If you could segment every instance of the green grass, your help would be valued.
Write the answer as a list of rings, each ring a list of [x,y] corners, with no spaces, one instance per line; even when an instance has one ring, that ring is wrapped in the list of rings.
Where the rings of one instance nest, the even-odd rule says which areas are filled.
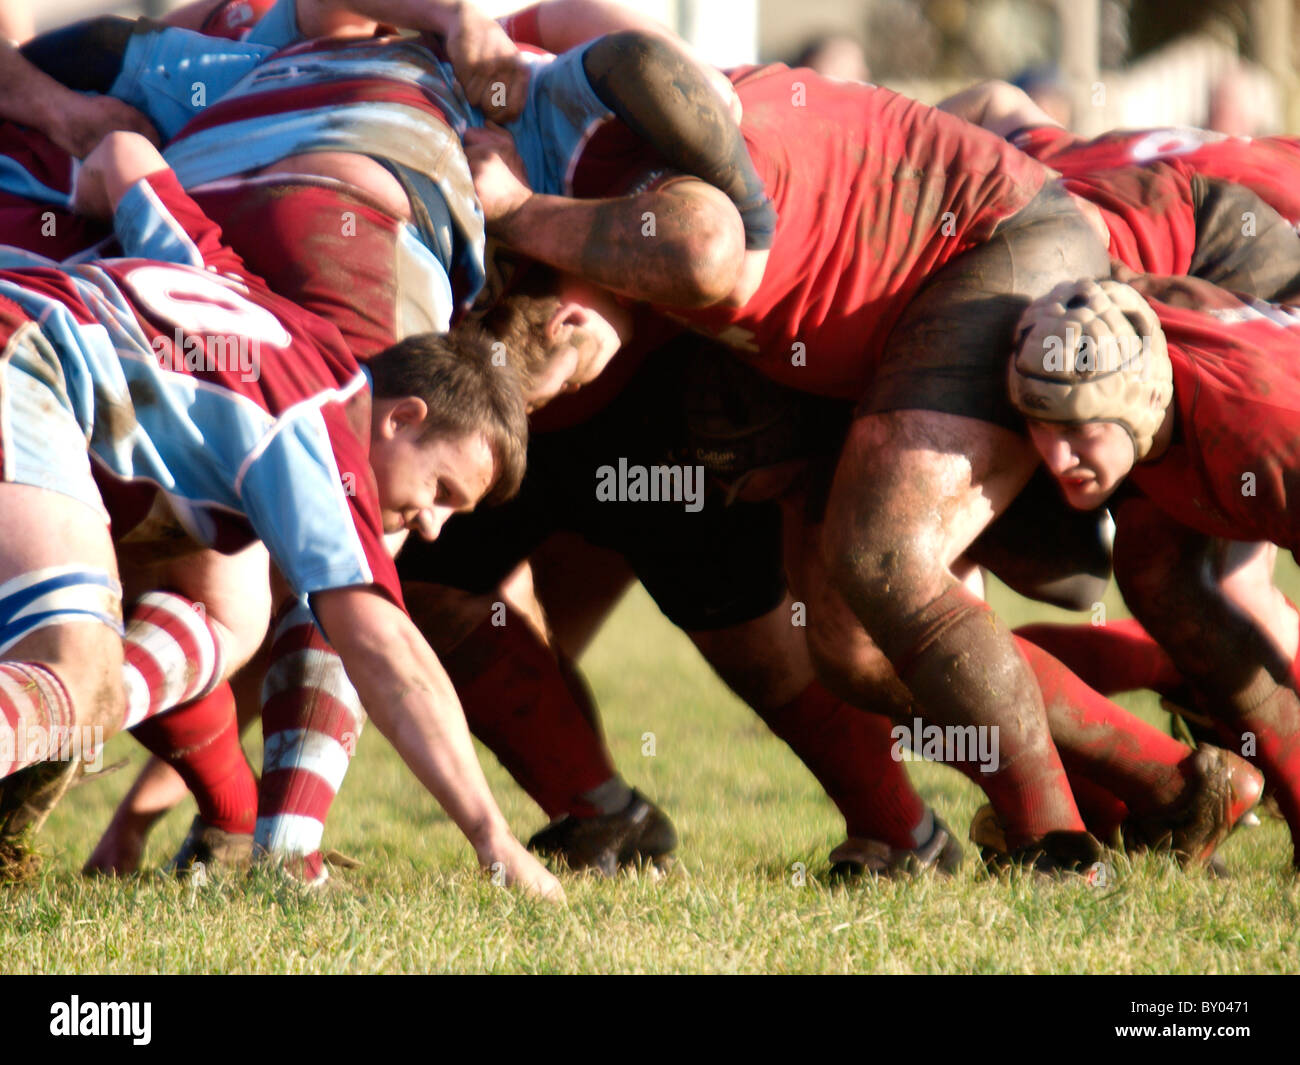
[[[329,824],[326,843],[365,862],[361,870],[335,874],[336,889],[307,896],[267,874],[191,888],[152,872],[120,883],[84,881],[76,872],[142,758],[130,739],[115,739],[105,761],[130,756],[132,769],[77,789],[52,817],[41,838],[48,861],[35,883],[0,890],[0,972],[274,972],[483,971],[504,972],[1027,972],[1166,973],[1300,972],[1300,891],[1289,870],[1290,842],[1278,821],[1235,834],[1222,851],[1235,877],[1229,883],[1181,873],[1167,857],[1116,861],[1117,882],[1106,890],[1021,876],[997,882],[982,875],[972,855],[954,880],[874,881],[846,890],[826,886],[827,852],[842,839],[842,822],[805,770],[711,675],[639,589],[625,601],[584,664],[603,710],[611,746],[626,777],[661,803],[676,821],[682,840],[678,865],[666,880],[567,878],[568,907],[561,909],[520,899],[482,879],[466,844],[377,734],[368,730]],[[955,773],[930,764],[910,766],[919,789],[961,834],[981,800],[978,792]],[[542,825],[540,813],[485,754],[488,776],[515,831],[525,837]],[[191,806],[169,814],[151,841],[145,864],[158,867],[180,841],[193,811]],[[995,590],[994,604],[1012,623],[1053,615]],[[1149,698],[1138,695],[1126,704],[1154,720],[1161,715]],[[655,756],[641,755],[646,732],[655,735]],[[1289,567],[1284,585],[1294,594],[1300,582]],[[797,886],[796,862],[806,867],[806,882]]]

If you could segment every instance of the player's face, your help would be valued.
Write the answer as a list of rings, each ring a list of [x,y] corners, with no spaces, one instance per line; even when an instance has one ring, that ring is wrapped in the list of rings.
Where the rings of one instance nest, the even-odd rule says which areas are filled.
[[[377,434],[372,442],[371,465],[376,477],[385,534],[409,529],[429,541],[436,539],[444,524],[454,513],[471,511],[491,487],[495,474],[494,456],[482,433],[451,436],[438,434],[422,439],[418,424],[403,426],[393,435]]]
[[[1069,504],[1077,509],[1090,510],[1102,505],[1113,493],[1134,466],[1134,451],[1131,437],[1122,426],[1111,422],[1093,422],[1076,425],[1065,425],[1030,421],[1029,426],[1031,437],[1046,466],[1061,486]]]

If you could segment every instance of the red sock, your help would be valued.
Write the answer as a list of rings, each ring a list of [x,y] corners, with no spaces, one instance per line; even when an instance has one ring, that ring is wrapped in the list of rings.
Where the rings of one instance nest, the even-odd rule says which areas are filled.
[[[1119,707],[1083,683],[1068,668],[1039,647],[1017,636],[1017,642],[1033,669],[1043,695],[1053,739],[1070,774],[1083,777],[1114,793],[1136,812],[1147,813],[1173,803],[1182,792],[1184,778],[1179,767],[1193,755],[1186,746]]]
[[[813,774],[845,818],[849,837],[879,840],[897,848],[911,849],[926,841],[914,839],[914,831],[924,818],[927,806],[914,789],[902,761],[894,758],[890,719],[850,707],[814,681],[789,703],[759,715],[777,737],[786,742]]]
[[[296,602],[276,615],[270,663],[263,688],[264,757],[254,844],[311,884],[328,876],[320,850],[325,820],[345,775],[366,716],[337,654],[330,648],[306,606]]]
[[[154,591],[140,598],[128,611],[123,641],[125,660],[124,673],[128,704],[122,727],[129,730],[148,718],[211,692],[221,680],[223,672],[220,642],[200,607],[188,599],[174,592]]]
[[[1065,665],[1092,689],[1103,694],[1149,689],[1167,694],[1185,683],[1168,656],[1134,619],[1123,619],[1096,626],[1085,624],[1036,624],[1023,626],[1015,630],[1015,635],[1042,649]]]
[[[208,824],[231,833],[252,834],[255,825],[257,809],[257,783],[240,744],[234,697],[229,684],[223,682],[210,694],[148,721],[133,730],[133,735],[152,753],[170,764],[182,777],[197,801],[200,816]]]
[[[1129,813],[1128,807],[1115,795],[1089,780],[1074,773],[1069,773],[1069,782],[1081,815],[1089,832],[1100,841],[1107,842],[1113,840]]]
[[[442,660],[458,692],[471,732],[489,748],[516,781],[552,819],[564,814],[582,817],[602,813],[582,796],[618,775],[594,721],[598,720],[593,707],[583,707],[579,690],[569,686],[553,652],[543,644],[530,626],[515,612],[507,610],[506,625],[496,627],[486,620]]]
[[[1215,722],[1225,747],[1245,757],[1265,774],[1267,784],[1291,831],[1295,864],[1300,868],[1300,710],[1292,701],[1277,697],[1267,700],[1250,712],[1239,716],[1236,720]],[[1290,666],[1294,685],[1300,689],[1300,654]]]

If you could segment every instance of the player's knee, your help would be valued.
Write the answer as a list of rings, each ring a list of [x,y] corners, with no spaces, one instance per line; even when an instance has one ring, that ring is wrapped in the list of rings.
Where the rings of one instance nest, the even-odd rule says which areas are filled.
[[[102,725],[108,732],[119,728],[126,705],[123,671],[121,588],[112,573],[89,566],[65,565],[30,571],[0,586],[0,647],[6,660],[35,662],[53,672],[66,690],[79,724]]]
[[[825,564],[832,583],[862,622],[868,633],[874,633],[877,626],[890,626],[901,609],[905,612],[910,590],[931,570],[937,578],[942,569],[942,561],[921,549],[920,530],[889,529],[874,521],[855,524],[847,520],[828,520],[824,540]]]

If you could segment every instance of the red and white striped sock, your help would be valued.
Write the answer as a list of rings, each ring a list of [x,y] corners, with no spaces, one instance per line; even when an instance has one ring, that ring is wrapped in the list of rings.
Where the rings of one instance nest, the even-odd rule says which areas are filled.
[[[308,883],[322,882],[328,876],[320,850],[325,819],[349,766],[365,717],[360,701],[336,653],[329,646],[305,604],[295,604],[281,615],[275,627],[270,663],[263,689],[264,756],[254,845]]]
[[[125,663],[124,675],[127,691],[127,708],[122,727],[127,730],[155,715],[211,693],[223,678],[223,659],[220,640],[200,606],[175,592],[155,591],[142,596],[128,612],[124,640]]]
[[[0,663],[0,778],[52,757],[50,737],[52,731],[61,739],[67,736],[73,722],[73,708],[65,687],[56,675],[39,664],[9,661]]]

